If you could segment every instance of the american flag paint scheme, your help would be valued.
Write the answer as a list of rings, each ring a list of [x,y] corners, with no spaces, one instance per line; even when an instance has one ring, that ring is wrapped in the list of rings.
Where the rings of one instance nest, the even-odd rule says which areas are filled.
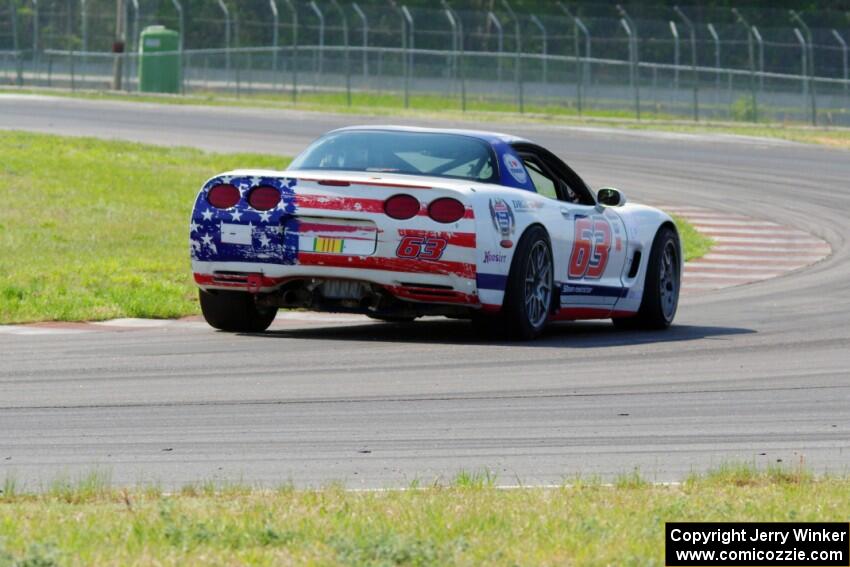
[[[240,169],[215,176],[204,184],[197,196],[190,221],[190,256],[205,318],[215,328],[232,331],[261,331],[268,327],[279,308],[364,313],[380,320],[407,321],[426,314],[470,318],[479,326],[520,338],[534,338],[550,320],[612,318],[621,326],[664,328],[675,316],[682,271],[681,247],[671,218],[658,209],[630,203],[614,188],[593,192],[573,170],[551,152],[527,140],[496,133],[385,126],[347,128],[331,132],[316,141],[284,171]]]

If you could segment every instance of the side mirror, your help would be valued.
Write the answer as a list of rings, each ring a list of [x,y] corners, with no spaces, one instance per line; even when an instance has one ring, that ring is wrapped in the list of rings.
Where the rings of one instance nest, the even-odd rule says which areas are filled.
[[[601,205],[609,207],[616,207],[624,205],[627,202],[625,197],[618,189],[607,187],[599,190],[597,194],[597,202]]]

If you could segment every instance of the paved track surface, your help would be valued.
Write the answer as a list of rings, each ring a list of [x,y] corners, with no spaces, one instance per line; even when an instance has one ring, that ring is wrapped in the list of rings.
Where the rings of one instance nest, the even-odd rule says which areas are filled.
[[[675,328],[661,333],[617,332],[607,323],[559,324],[532,344],[485,344],[471,339],[465,324],[437,319],[407,326],[328,320],[286,320],[268,335],[232,336],[193,326],[34,335],[0,334],[0,471],[32,483],[97,469],[109,472],[116,483],[158,481],[168,486],[209,479],[311,485],[340,480],[353,487],[398,486],[416,480],[449,479],[460,470],[492,470],[502,483],[554,483],[583,473],[610,477],[637,468],[651,480],[672,480],[726,461],[804,463],[816,471],[846,472],[850,463],[850,269],[847,241],[850,206],[850,154],[827,149],[755,140],[501,124],[497,128],[531,137],[555,149],[594,185],[621,186],[631,199],[739,213],[812,233],[828,242],[834,253],[814,266],[763,282],[684,297]],[[350,116],[0,97],[0,127],[70,134],[85,134],[216,149],[295,153],[320,132],[346,124],[387,120]]]

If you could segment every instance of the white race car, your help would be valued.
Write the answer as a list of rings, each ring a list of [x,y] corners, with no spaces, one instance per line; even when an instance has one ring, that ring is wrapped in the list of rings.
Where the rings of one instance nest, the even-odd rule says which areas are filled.
[[[210,178],[197,196],[190,224],[191,260],[204,317],[213,328],[237,332],[259,332],[268,328],[279,308],[361,313],[385,321],[408,321],[427,314],[471,319],[479,326],[526,340],[538,336],[548,321],[611,318],[619,327],[665,329],[676,314],[682,271],[682,250],[673,220],[659,209],[628,203],[617,189],[605,188],[594,194],[575,172],[551,152],[527,140],[496,133],[385,126],[345,128],[328,133],[313,143],[283,171],[235,170]]]

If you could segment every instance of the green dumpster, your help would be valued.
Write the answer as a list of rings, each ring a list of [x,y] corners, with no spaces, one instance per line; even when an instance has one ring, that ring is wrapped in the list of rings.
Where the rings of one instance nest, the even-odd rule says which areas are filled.
[[[141,92],[180,93],[180,82],[179,33],[159,25],[146,27],[140,34],[139,49],[139,86]]]

